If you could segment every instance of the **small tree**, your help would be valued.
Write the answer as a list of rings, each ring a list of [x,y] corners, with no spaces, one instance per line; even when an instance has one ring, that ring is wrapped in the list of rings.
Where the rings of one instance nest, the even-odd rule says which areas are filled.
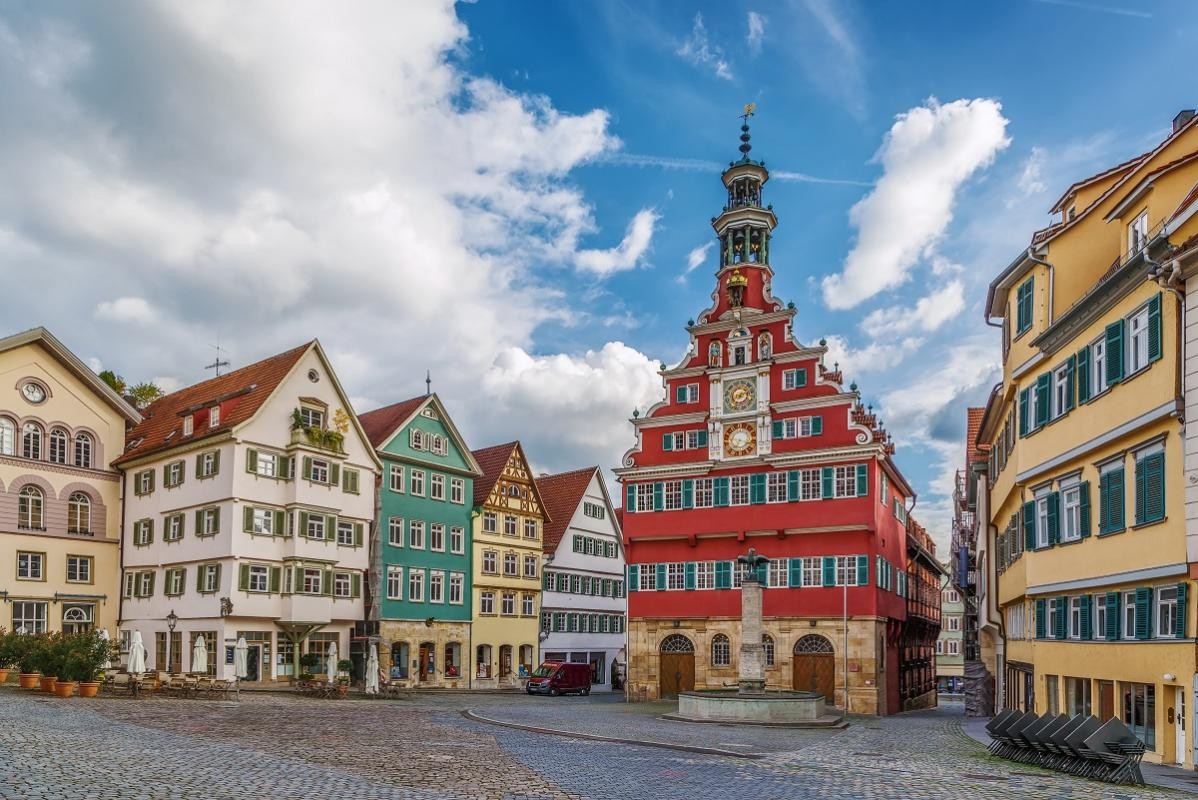
[[[158,399],[165,395],[163,390],[155,384],[148,382],[143,382],[135,385],[129,389],[129,395],[133,400],[136,407],[140,410],[144,409]]]
[[[104,370],[98,374],[98,377],[118,394],[123,396],[126,390],[126,383],[124,379],[111,370]]]

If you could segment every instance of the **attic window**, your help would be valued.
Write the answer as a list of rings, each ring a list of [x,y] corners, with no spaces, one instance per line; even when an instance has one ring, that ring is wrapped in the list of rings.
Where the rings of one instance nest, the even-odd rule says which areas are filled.
[[[307,374],[308,379],[312,382],[315,383],[319,382],[320,376],[316,369],[310,369]]]
[[[193,433],[194,420],[193,415],[189,414],[183,418],[183,436],[191,436]]]
[[[220,423],[220,406],[218,405],[212,407],[209,412],[209,428],[216,428]]]

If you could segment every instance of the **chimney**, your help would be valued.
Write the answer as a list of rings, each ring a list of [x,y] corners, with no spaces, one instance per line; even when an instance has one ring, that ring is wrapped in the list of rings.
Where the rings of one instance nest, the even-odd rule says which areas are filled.
[[[1172,130],[1174,134],[1187,124],[1195,117],[1196,113],[1194,109],[1182,109],[1174,118],[1172,124]]]

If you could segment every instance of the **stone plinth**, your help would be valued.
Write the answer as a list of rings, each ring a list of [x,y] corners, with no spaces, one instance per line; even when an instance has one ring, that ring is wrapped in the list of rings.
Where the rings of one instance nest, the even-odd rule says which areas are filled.
[[[762,642],[762,586],[753,575],[743,580],[741,589],[742,597],[741,639],[738,678],[739,691],[743,694],[762,694],[765,689],[765,654]]]
[[[669,718],[698,722],[724,722],[801,727],[826,727],[843,725],[843,717],[837,712],[829,713],[822,695],[809,692],[775,692],[747,695],[737,690],[714,690],[716,691],[684,692],[678,695],[678,712]]]

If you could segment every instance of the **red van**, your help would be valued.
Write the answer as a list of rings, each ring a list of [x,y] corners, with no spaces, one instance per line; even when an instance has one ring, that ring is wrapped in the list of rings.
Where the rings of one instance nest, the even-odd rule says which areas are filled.
[[[536,693],[557,696],[561,694],[574,693],[589,695],[591,684],[591,670],[589,664],[550,661],[542,663],[532,674],[527,683],[526,690],[528,694]]]

